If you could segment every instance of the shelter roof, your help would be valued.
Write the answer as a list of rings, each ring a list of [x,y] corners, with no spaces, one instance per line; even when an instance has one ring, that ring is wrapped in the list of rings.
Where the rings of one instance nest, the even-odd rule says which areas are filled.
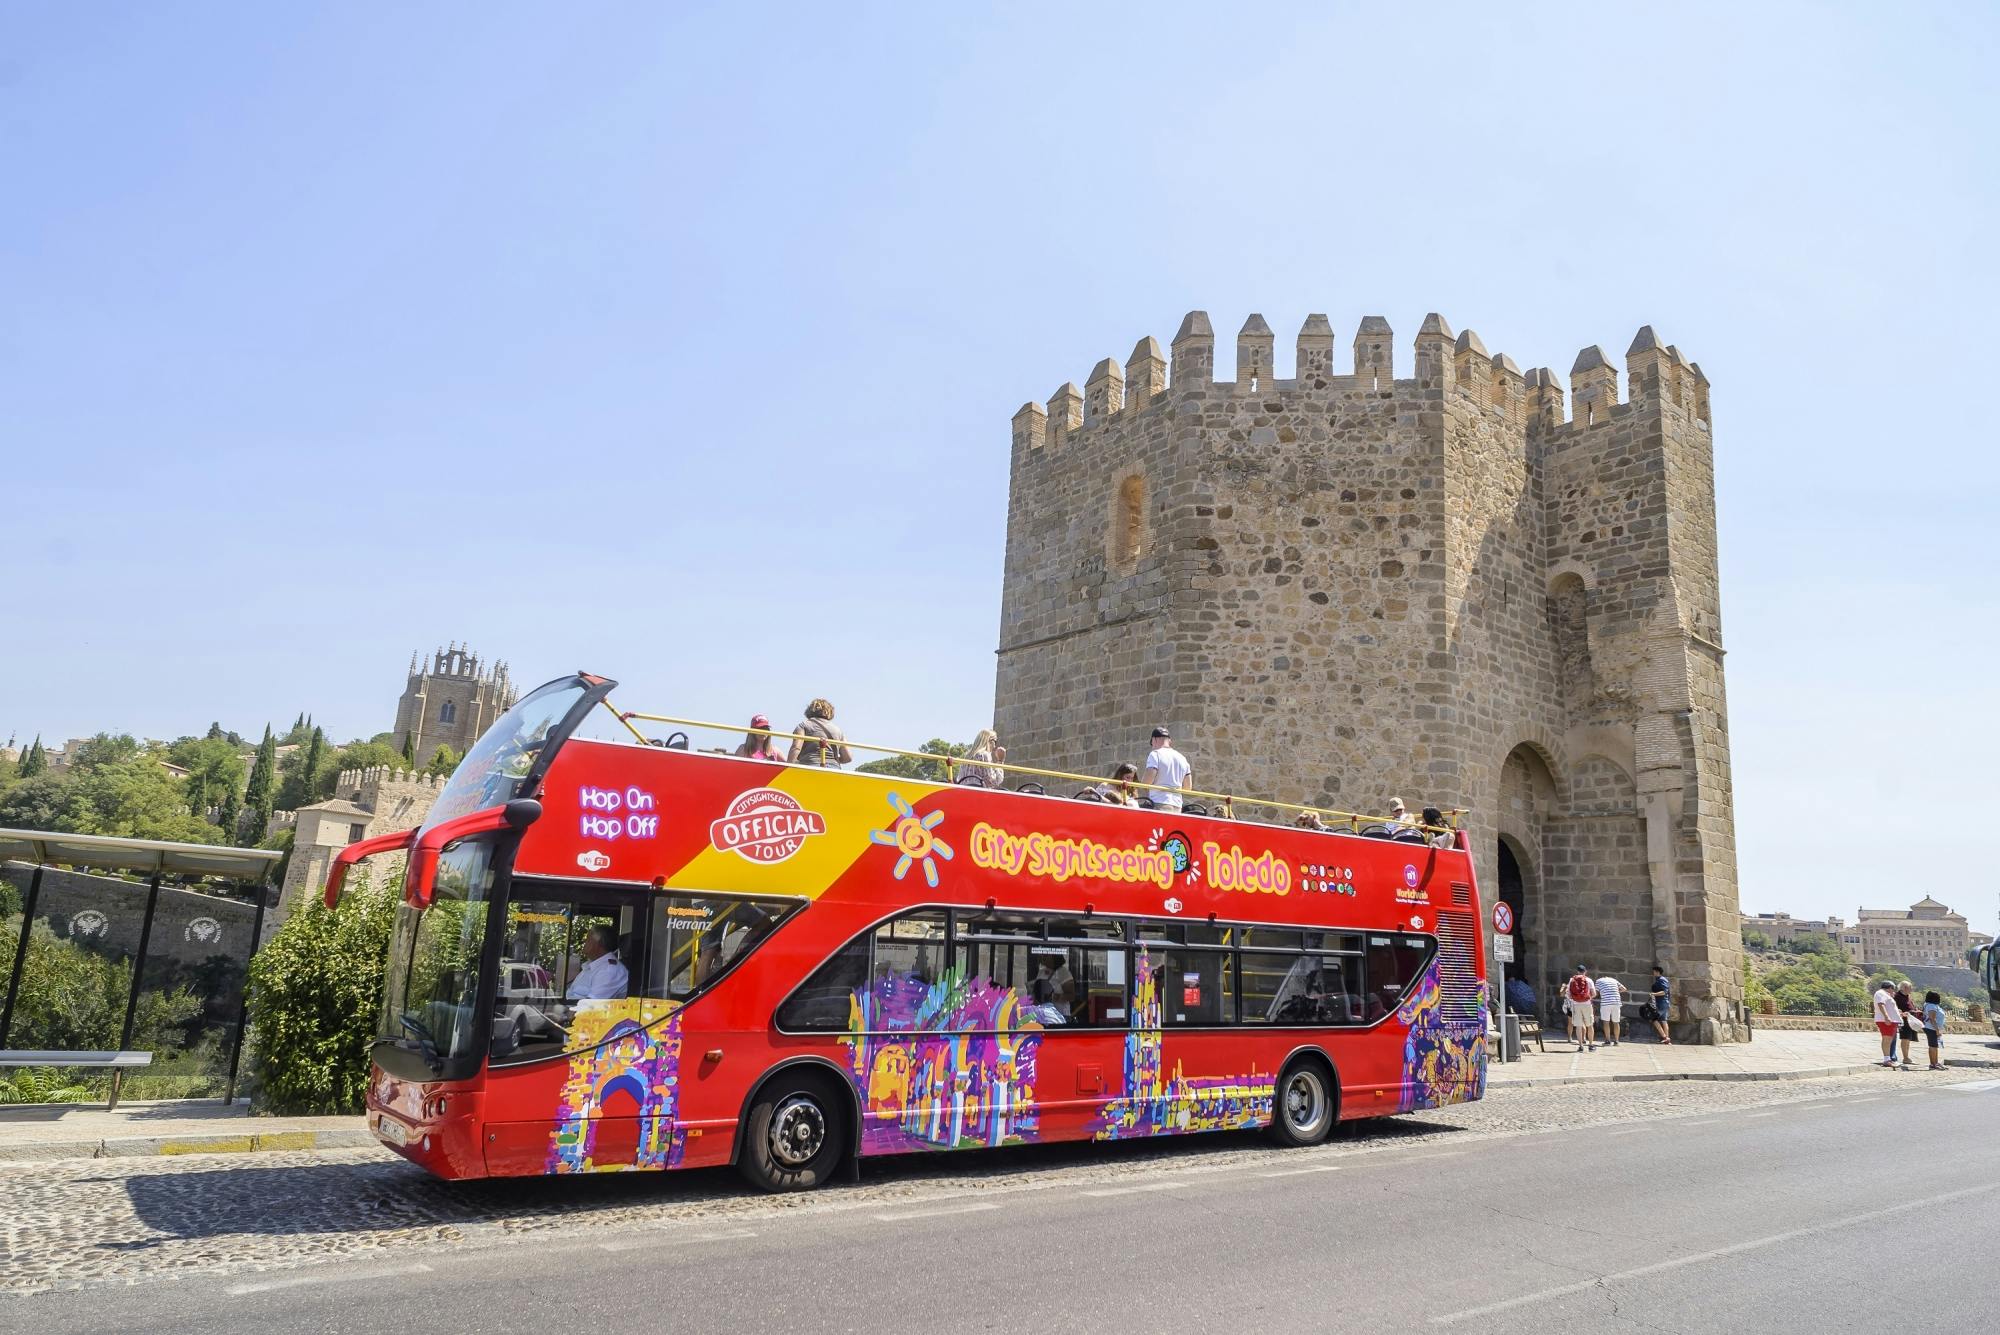
[[[260,882],[282,856],[278,851],[70,833],[0,828],[0,859],[95,869],[177,873],[187,875],[220,877],[248,882]]]

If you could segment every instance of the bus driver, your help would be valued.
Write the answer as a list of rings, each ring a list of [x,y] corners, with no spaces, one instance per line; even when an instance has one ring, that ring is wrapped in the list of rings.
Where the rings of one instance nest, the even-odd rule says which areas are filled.
[[[599,923],[589,927],[582,948],[585,962],[567,989],[566,998],[572,1001],[595,999],[623,999],[629,995],[629,971],[618,958],[616,930],[608,924]]]

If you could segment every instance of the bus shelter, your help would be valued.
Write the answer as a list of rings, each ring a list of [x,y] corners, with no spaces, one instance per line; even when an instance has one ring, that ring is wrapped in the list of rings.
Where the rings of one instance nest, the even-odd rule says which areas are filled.
[[[80,1101],[79,1090],[100,1078],[81,1072],[110,1070],[112,1099],[124,1067],[143,1064],[149,1097],[234,1097],[245,1027],[247,966],[262,933],[276,851],[152,840],[0,828],[0,968],[7,970],[0,1000],[0,1065],[49,1068],[47,1075],[24,1077],[0,1068],[0,1102]]]

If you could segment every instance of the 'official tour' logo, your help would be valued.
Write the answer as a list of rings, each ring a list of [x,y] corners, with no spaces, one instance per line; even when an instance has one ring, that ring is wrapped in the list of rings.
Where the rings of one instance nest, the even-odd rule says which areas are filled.
[[[790,795],[772,788],[756,788],[740,794],[730,804],[724,815],[710,824],[711,845],[720,852],[734,852],[747,861],[759,864],[773,864],[785,861],[798,852],[807,837],[826,833],[823,815],[805,809]]]

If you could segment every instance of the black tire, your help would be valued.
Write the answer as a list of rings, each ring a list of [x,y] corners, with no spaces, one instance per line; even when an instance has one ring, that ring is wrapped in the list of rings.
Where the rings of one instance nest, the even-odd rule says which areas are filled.
[[[740,1171],[754,1185],[770,1193],[808,1190],[826,1183],[846,1152],[848,1131],[845,1104],[825,1080],[802,1074],[781,1074],[760,1089],[750,1109],[739,1164]]]
[[[1274,1113],[1271,1132],[1278,1144],[1289,1147],[1306,1147],[1321,1143],[1328,1137],[1337,1119],[1337,1091],[1330,1071],[1324,1063],[1312,1058],[1301,1058],[1288,1066],[1278,1080],[1274,1097]]]

